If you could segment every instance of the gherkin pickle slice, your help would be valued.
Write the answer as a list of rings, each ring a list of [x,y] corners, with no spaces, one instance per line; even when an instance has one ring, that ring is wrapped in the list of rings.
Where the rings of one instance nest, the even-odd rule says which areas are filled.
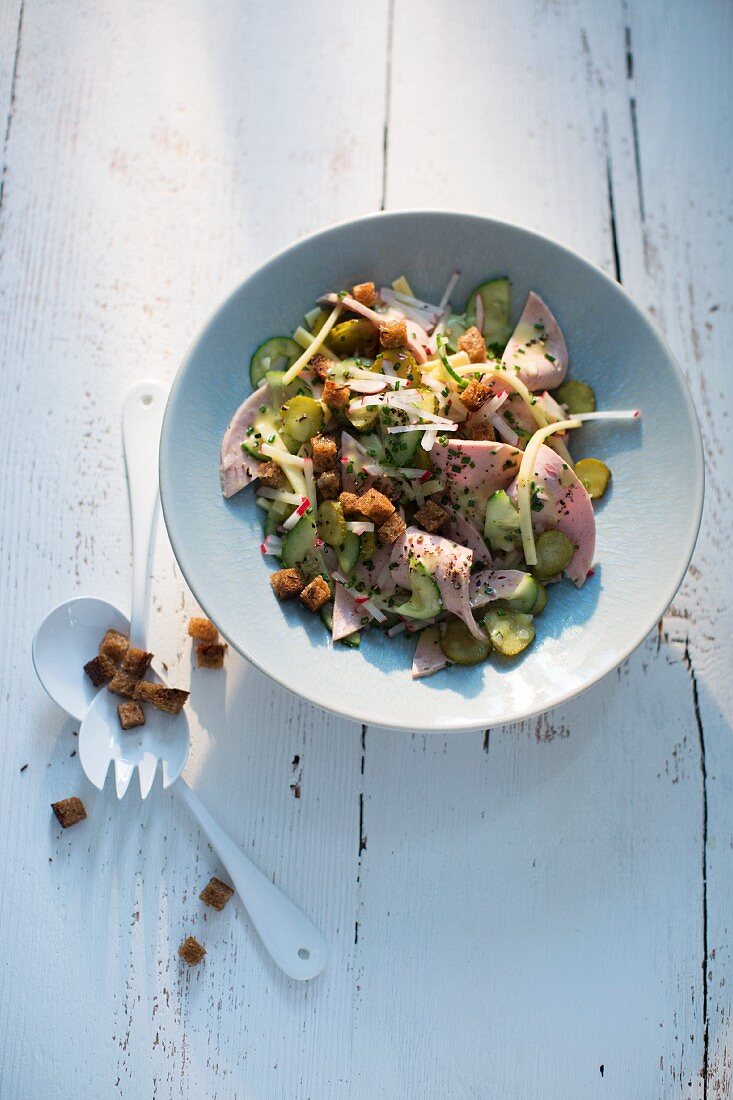
[[[532,615],[509,610],[491,609],[484,618],[483,623],[494,649],[503,656],[511,657],[516,656],[529,646],[535,637],[535,629]]]
[[[465,623],[457,619],[452,619],[444,625],[440,635],[440,646],[445,656],[453,663],[463,665],[473,665],[481,663],[489,656],[492,647],[490,639],[481,640],[472,635]]]
[[[588,384],[577,380],[567,380],[555,392],[555,399],[561,404],[565,405],[571,415],[592,412],[596,410],[596,400],[594,391]]]
[[[584,486],[591,499],[599,499],[604,496],[611,478],[611,471],[605,463],[595,458],[586,458],[577,462],[575,466],[576,475]]]
[[[575,552],[575,547],[568,537],[558,530],[547,530],[536,539],[537,562],[532,571],[539,580],[547,580],[562,572],[569,564]]]

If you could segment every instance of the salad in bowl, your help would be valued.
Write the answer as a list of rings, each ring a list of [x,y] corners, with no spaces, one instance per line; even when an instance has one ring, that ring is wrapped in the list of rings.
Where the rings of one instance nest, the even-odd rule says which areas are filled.
[[[422,679],[449,666],[515,659],[532,644],[541,626],[537,621],[563,576],[580,589],[593,572],[596,521],[593,504],[606,494],[612,472],[600,457],[572,460],[572,436],[589,420],[638,420],[639,409],[597,411],[594,390],[582,380],[568,377],[568,350],[561,328],[542,297],[530,290],[516,328],[510,325],[512,286],[507,276],[491,278],[469,292],[460,312],[451,303],[461,298],[459,272],[453,273],[439,302],[422,301],[403,275],[386,287],[368,281],[324,294],[290,335],[272,335],[256,348],[249,363],[252,392],[234,413],[221,445],[221,486],[227,499],[250,487],[263,516],[262,555],[276,566],[269,579],[276,599],[300,601],[305,613],[318,614],[335,642],[358,649],[364,631],[380,631],[385,645],[398,634],[416,635],[411,676]]]

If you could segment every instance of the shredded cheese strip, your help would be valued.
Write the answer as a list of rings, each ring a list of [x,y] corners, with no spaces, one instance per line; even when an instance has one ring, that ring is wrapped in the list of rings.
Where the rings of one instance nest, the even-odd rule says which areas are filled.
[[[295,379],[310,360],[320,349],[336,322],[342,311],[342,306],[340,301],[334,308],[322,327],[302,354],[285,373],[282,381],[283,385],[288,385]]]
[[[410,297],[414,297],[413,291],[410,284],[405,276],[401,275],[391,283],[393,291],[404,294]]]
[[[512,373],[498,368],[491,368],[485,373],[504,382],[517,392],[524,400],[539,428],[548,427],[548,418],[544,410],[522,381]]]
[[[300,325],[293,334],[293,338],[302,348],[309,348],[313,339],[313,334]],[[323,346],[320,350],[320,354],[334,362],[339,362],[338,356],[331,352],[327,347]]]
[[[529,566],[538,564],[531,515],[531,484],[540,447],[548,436],[556,432],[581,427],[580,418],[561,421],[543,427],[533,434],[525,449],[517,478],[517,497],[519,509],[521,535],[525,560]]]
[[[573,418],[582,422],[596,420],[624,420],[639,419],[641,416],[641,410],[637,409],[632,410],[604,411],[576,414]]]
[[[313,461],[310,457],[303,460],[304,464],[303,471],[306,488],[306,495],[315,511],[317,508],[317,498],[313,467]]]
[[[263,486],[259,488],[258,495],[266,499],[277,501],[288,504],[300,505],[303,496],[299,494],[290,493],[284,490],[278,490]]]
[[[455,368],[469,366],[473,369],[477,369],[477,365],[471,364],[467,353],[463,351],[447,356],[448,362]],[[419,365],[420,371],[424,374],[433,372],[437,370],[443,370],[443,365],[440,358],[433,358],[424,363]],[[484,365],[478,365],[479,370]]]
[[[272,459],[276,464],[280,466],[291,485],[293,491],[301,497],[307,496],[305,479],[303,474],[304,460],[289,453],[284,446],[276,447],[270,444],[262,444],[260,448],[263,454]]]

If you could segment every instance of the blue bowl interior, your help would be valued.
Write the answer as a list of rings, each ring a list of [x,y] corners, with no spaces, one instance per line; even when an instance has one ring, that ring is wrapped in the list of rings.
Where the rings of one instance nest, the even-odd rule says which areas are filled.
[[[596,268],[554,242],[516,226],[462,214],[409,212],[372,216],[318,233],[281,253],[248,278],[210,319],[179,371],[170,395],[161,442],[161,492],[166,523],[180,567],[201,605],[237,649],[286,688],[326,708],[370,724],[421,730],[484,728],[544,711],[586,688],[622,661],[656,624],[676,592],[691,557],[702,507],[703,467],[699,425],[682,375],[665,343],[623,290]],[[570,352],[570,375],[593,385],[601,409],[641,407],[642,421],[588,424],[572,439],[574,456],[599,456],[613,468],[612,488],[597,509],[596,573],[579,592],[567,580],[552,588],[547,609],[537,621],[538,639],[520,661],[446,670],[425,681],[411,681],[412,638],[385,639],[379,631],[367,632],[359,651],[332,645],[319,619],[295,605],[279,605],[271,592],[267,573],[276,563],[261,556],[261,518],[251,490],[225,502],[219,486],[219,444],[232,414],[250,390],[247,366],[253,349],[269,335],[290,333],[321,293],[371,278],[382,284],[406,273],[417,294],[436,301],[456,267],[462,275],[452,301],[460,308],[471,289],[491,275],[507,274],[512,278],[515,319],[530,289],[540,293],[560,321]]]

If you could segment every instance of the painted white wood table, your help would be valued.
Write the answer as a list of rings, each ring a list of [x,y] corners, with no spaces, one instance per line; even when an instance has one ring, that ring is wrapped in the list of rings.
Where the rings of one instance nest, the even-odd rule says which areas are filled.
[[[5,1100],[53,1097],[332,1098],[632,1098],[730,1096],[733,845],[732,533],[730,401],[732,207],[733,7],[725,0],[524,0],[520,3],[320,0],[266,4],[240,0],[5,0],[0,6],[0,247],[0,522],[2,753],[0,1096]],[[693,567],[659,628],[621,669],[583,697],[535,722],[463,736],[396,734],[339,721],[295,700],[231,653],[224,677],[192,671],[184,624],[194,607],[161,534],[155,581],[154,647],[178,682],[192,681],[193,748],[186,777],[234,837],[322,927],[333,949],[328,971],[302,986],[275,972],[236,901],[222,913],[204,909],[196,895],[218,865],[190,819],[160,790],[145,804],[90,789],[76,760],[74,728],[36,686],[28,650],[33,627],[51,604],[82,591],[129,600],[129,532],[119,428],[120,396],[140,376],[170,381],[193,335],[223,294],[267,255],[307,231],[381,206],[466,208],[526,223],[569,244],[620,279],[666,334],[689,378],[702,418],[708,464],[706,516]],[[90,820],[62,834],[48,804],[76,792],[84,798]],[[208,948],[204,964],[189,972],[175,954],[189,932]],[[675,492],[652,467],[649,493]]]

